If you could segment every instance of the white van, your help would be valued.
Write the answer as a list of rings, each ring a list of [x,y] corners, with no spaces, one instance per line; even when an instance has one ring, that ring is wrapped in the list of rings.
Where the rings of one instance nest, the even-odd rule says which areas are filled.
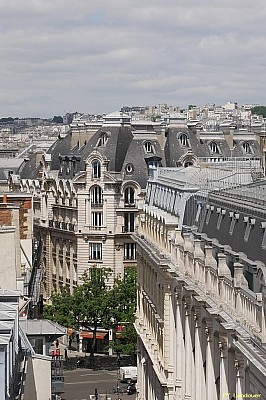
[[[119,377],[121,382],[126,382],[128,383],[137,382],[137,367],[135,366],[128,366],[124,367],[120,367],[119,373]]]

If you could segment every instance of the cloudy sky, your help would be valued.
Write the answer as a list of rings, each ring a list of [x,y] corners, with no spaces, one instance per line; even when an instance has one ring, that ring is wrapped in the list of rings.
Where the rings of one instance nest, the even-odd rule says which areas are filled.
[[[0,46],[1,50],[0,77],[1,91],[0,116],[10,116],[14,117],[33,116],[49,117],[76,111],[94,113],[112,112],[124,105],[153,105],[164,103],[185,107],[189,104],[202,105],[209,102],[224,104],[228,101],[236,101],[240,104],[255,103],[266,105],[266,81],[266,0],[163,0],[0,0]]]

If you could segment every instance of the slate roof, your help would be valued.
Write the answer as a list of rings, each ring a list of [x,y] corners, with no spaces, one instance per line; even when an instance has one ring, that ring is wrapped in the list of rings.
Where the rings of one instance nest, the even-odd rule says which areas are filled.
[[[109,126],[107,127],[103,127],[95,133],[84,148],[82,152],[80,153],[84,162],[80,164],[80,169],[85,170],[85,160],[95,148],[104,156],[109,160],[109,170],[115,172],[120,172],[129,146],[133,138],[130,127],[116,126]],[[108,136],[109,136],[105,146],[97,146],[99,142],[102,132],[106,132]]]
[[[250,260],[254,261],[266,262],[266,243],[262,244],[265,231],[262,223],[266,221],[266,181],[255,183],[238,188],[224,190],[221,192],[209,193],[208,204],[213,205],[217,208],[224,208],[226,212],[221,221],[220,228],[217,222],[219,215],[216,210],[211,213],[209,222],[208,224],[205,217],[201,231],[205,233],[210,238],[215,238],[223,245],[228,245],[236,252],[244,252]],[[238,214],[239,216],[235,223],[234,230],[230,233],[230,228],[232,219],[229,215],[230,211]],[[252,218],[255,224],[251,226],[249,234],[247,234],[248,224]],[[249,222],[244,222],[247,216]],[[201,211],[204,213],[204,209]]]
[[[196,157],[207,157],[209,153],[207,143],[201,143],[198,139],[194,131],[190,129],[184,128],[178,128],[174,127],[169,129],[165,147],[165,151],[166,165],[170,167],[177,167],[176,163],[182,155],[186,154],[189,150],[193,152]],[[187,135],[189,142],[189,147],[182,146],[180,142],[179,137],[182,132]]]
[[[145,152],[144,144],[146,140],[143,140],[134,138],[129,145],[123,165],[122,170],[124,173],[124,180],[134,180],[138,182],[142,188],[146,187],[148,176],[148,165],[149,161],[157,161],[160,165],[165,166],[164,154],[157,140],[153,139],[149,139],[153,147],[153,152],[149,153]],[[127,173],[126,165],[131,164],[133,165],[133,173]]]
[[[38,172],[40,168],[40,164],[38,163],[37,158],[38,157],[37,153],[32,153],[29,159],[29,160],[22,165],[19,171],[20,178],[23,179],[33,179],[37,177]]]
[[[76,126],[64,136],[60,136],[47,152],[51,157],[50,171],[60,171],[60,178],[72,179],[80,172],[85,170],[85,162],[89,155],[96,150],[109,161],[108,168],[110,172],[121,173],[124,179],[136,180],[145,189],[148,177],[148,161],[156,161],[160,166],[175,167],[180,163],[184,166],[184,161],[193,162],[199,158],[209,158],[237,157],[250,156],[244,153],[242,135],[234,141],[234,149],[230,150],[229,145],[222,135],[215,141],[219,146],[220,154],[215,154],[210,151],[209,144],[212,140],[208,137],[208,133],[200,132],[186,126],[169,126],[166,130],[166,139],[164,149],[161,148],[163,139],[160,135],[160,141],[156,139],[156,135],[141,132],[142,138],[137,132],[134,136],[134,121],[131,125],[123,125],[120,120],[112,126],[112,119],[116,120],[119,113],[112,113],[109,124],[87,129]],[[21,167],[21,178],[36,178],[41,167],[37,160],[37,155],[33,154],[25,165]],[[251,155],[259,153],[259,144],[254,140],[247,140],[253,150]],[[152,141],[153,152],[146,153],[143,145],[145,141]],[[188,146],[181,145],[179,138],[181,133],[185,133],[188,138]],[[100,138],[103,132],[107,133],[108,139],[105,145],[99,145]],[[126,168],[128,164],[133,164],[133,169],[129,174]],[[140,124],[144,121],[137,121],[136,125]],[[0,180],[2,174],[0,163]],[[151,129],[153,125],[149,122]]]

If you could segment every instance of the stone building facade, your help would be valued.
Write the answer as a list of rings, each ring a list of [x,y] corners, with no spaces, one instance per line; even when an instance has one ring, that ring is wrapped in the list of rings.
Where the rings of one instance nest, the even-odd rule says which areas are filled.
[[[63,135],[59,135],[58,139],[45,154],[35,153],[21,168],[18,175],[14,174],[10,177],[10,189],[14,191],[19,190],[33,195],[34,215],[34,237],[42,242],[42,282],[41,289],[45,301],[49,301],[52,292],[66,285],[70,291],[81,281],[82,275],[91,265],[110,267],[114,272],[110,280],[110,286],[116,274],[122,274],[126,266],[136,266],[136,247],[131,235],[136,228],[138,209],[143,204],[147,180],[153,174],[157,167],[172,167],[181,166],[217,164],[231,157],[254,163],[254,171],[256,171],[260,149],[258,136],[252,132],[235,132],[228,130],[221,132],[205,132],[198,126],[182,124],[168,124],[163,120],[152,121],[133,118],[127,113],[119,112],[107,115],[97,120],[91,120],[84,116],[72,123],[70,131]]]
[[[184,169],[161,169],[155,177],[148,182],[146,202],[139,216],[138,230],[133,236],[137,244],[138,266],[138,303],[136,327],[139,336],[138,351],[138,400],[186,399],[197,400],[244,398],[266,398],[266,364],[265,360],[266,328],[265,322],[266,304],[265,260],[266,182],[241,184],[236,180],[221,179],[225,171],[221,166],[219,178],[210,170],[196,171],[194,167]]]

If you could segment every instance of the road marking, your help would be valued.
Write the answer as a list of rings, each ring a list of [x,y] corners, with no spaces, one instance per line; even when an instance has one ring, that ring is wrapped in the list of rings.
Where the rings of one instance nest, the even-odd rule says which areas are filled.
[[[78,382],[74,381],[76,382],[65,382],[65,385],[72,385],[79,384],[83,384],[88,383],[85,381]],[[92,384],[90,383],[105,382],[110,382],[105,379],[98,379],[96,380],[91,380],[87,382],[89,383]]]
[[[88,373],[86,374],[78,375],[82,377],[83,376],[93,376],[102,375],[102,373]]]

